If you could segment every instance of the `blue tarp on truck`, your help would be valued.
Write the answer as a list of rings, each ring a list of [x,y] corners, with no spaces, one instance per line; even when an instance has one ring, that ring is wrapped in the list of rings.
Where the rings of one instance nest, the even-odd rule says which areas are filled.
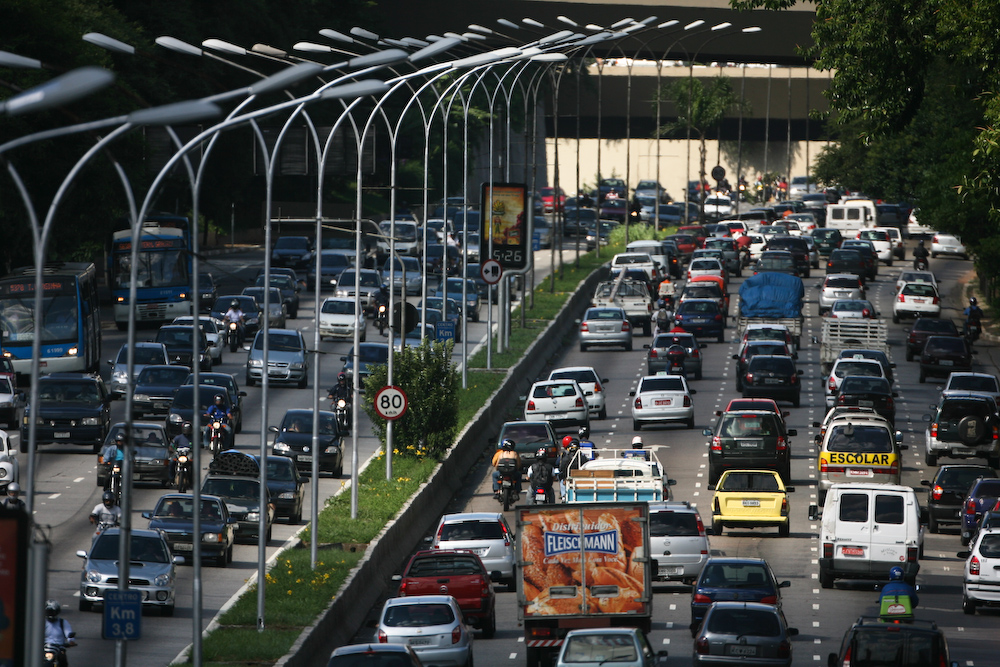
[[[804,286],[801,278],[787,274],[775,272],[763,272],[747,278],[741,286],[739,292],[740,301],[739,314],[741,318],[801,318],[804,295]]]

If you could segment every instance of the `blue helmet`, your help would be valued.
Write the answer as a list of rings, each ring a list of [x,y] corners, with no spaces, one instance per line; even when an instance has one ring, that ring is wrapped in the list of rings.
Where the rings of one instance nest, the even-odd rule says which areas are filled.
[[[903,579],[904,573],[902,568],[898,566],[895,566],[890,569],[889,576],[890,581],[902,581]]]

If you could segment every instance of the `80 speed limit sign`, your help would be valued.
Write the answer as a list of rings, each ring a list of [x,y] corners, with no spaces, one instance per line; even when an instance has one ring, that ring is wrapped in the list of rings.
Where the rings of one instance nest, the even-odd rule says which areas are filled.
[[[377,414],[381,417],[387,420],[394,420],[399,418],[405,414],[408,406],[408,400],[406,394],[400,387],[389,385],[381,388],[374,396],[374,406]]]

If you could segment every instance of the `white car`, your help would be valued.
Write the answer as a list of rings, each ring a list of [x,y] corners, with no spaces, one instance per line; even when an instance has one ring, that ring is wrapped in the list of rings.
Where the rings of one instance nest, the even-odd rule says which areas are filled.
[[[700,258],[692,260],[688,267],[687,274],[687,280],[690,281],[694,278],[700,276],[717,276],[726,279],[727,273],[723,265],[717,259],[711,258]]]
[[[905,246],[903,242],[903,237],[900,229],[893,227],[876,227],[875,230],[880,231],[885,231],[892,245],[892,253],[894,258],[900,260],[905,260]]]
[[[213,364],[221,362],[223,349],[225,347],[224,324],[222,321],[210,316],[199,316],[199,323],[208,343],[210,354],[213,360]],[[182,316],[174,319],[172,324],[192,325],[192,316]]]
[[[525,401],[524,408],[524,421],[547,421],[553,428],[566,427],[589,426],[589,408],[584,390],[572,379],[565,380],[541,381],[533,384]]]
[[[585,366],[567,367],[555,369],[549,373],[548,380],[559,380],[570,379],[575,380],[584,391],[592,419],[607,419],[606,396],[602,383],[608,383],[606,378],[600,378],[594,368]]]
[[[377,634],[379,643],[408,644],[423,664],[445,667],[461,667],[472,664],[473,637],[455,598],[448,594],[438,595],[421,595],[390,598],[384,603],[378,624]]]
[[[885,370],[880,362],[874,360],[850,358],[840,358],[835,361],[826,383],[826,408],[834,407],[839,388],[845,376],[886,377]]]
[[[936,287],[938,286],[934,274],[928,271],[904,270],[900,274],[896,282],[896,287],[897,293],[906,283],[929,283]]]
[[[749,341],[766,340],[777,340],[784,341],[793,352],[797,352],[793,337],[790,331],[786,325],[774,323],[750,323],[745,327],[743,335],[740,341],[739,348],[737,353],[740,357]]]
[[[899,323],[902,318],[933,317],[939,317],[941,313],[940,297],[935,286],[928,283],[917,282],[904,284],[898,292],[893,304],[893,323]]]
[[[907,235],[911,238],[915,236],[928,236],[934,234],[934,230],[930,227],[920,224],[917,217],[918,209],[913,209],[908,217],[907,226]]]
[[[761,254],[766,249],[766,238],[764,235],[755,233],[748,234],[750,241],[748,248],[751,260],[756,260],[760,258]]]
[[[6,489],[10,482],[19,482],[19,462],[15,451],[11,446],[9,434],[6,431],[0,430],[0,488],[6,495]]]
[[[815,216],[811,213],[804,213],[794,213],[789,215],[783,219],[786,224],[790,221],[795,221],[798,227],[799,233],[794,235],[810,235],[812,231],[817,228],[817,224]]]
[[[874,319],[879,318],[880,314],[869,300],[865,299],[853,299],[847,298],[835,300],[831,306],[828,315],[833,318],[846,319]]]
[[[818,269],[820,268],[820,257],[819,250],[814,238],[811,234],[802,234],[800,237],[805,241],[808,248],[809,260],[811,268]]]
[[[885,262],[887,266],[891,266],[893,262],[893,244],[887,232],[883,230],[875,228],[876,229],[863,229],[858,231],[856,238],[862,240],[869,241],[872,245],[878,259],[878,261]]]
[[[968,251],[960,238],[954,235],[939,232],[935,232],[933,236],[930,251],[930,256],[934,258],[941,254],[959,255],[964,259],[969,259]]]
[[[722,195],[714,195],[705,199],[704,204],[704,210],[706,217],[714,218],[718,219],[732,215],[734,208],[733,200],[730,197]]]
[[[689,388],[685,377],[680,375],[659,374],[640,378],[637,389],[629,394],[633,398],[631,410],[634,430],[639,431],[644,424],[677,421],[684,422],[688,429],[694,428],[694,411],[691,396],[697,392]]]
[[[942,396],[951,394],[972,392],[989,394],[996,402],[1000,405],[1000,382],[996,376],[990,374],[973,372],[954,372],[949,375],[942,389]]]
[[[962,609],[965,614],[975,615],[977,606],[997,606],[1000,602],[1000,529],[993,528],[980,531],[968,552],[959,553],[967,558],[964,571]]]
[[[326,338],[353,339],[355,334],[355,330],[359,331],[360,341],[366,341],[366,323],[362,309],[357,311],[354,298],[331,297],[324,300],[320,308],[319,329],[321,340]]]

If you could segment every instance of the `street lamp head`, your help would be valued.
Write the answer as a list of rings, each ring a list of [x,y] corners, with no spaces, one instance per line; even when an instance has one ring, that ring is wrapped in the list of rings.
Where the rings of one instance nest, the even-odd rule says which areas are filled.
[[[710,31],[717,31],[725,29],[733,25],[731,22],[723,22],[711,27]]]
[[[569,30],[563,30],[544,37],[538,40],[538,43],[543,45],[548,44],[559,41],[567,37],[571,36],[573,32]]]
[[[378,35],[370,31],[360,27],[353,27],[350,31],[352,35],[373,41],[377,41],[380,37]]]
[[[679,23],[679,21],[675,19],[670,20],[659,24],[657,27],[661,29],[670,28]]]
[[[567,61],[570,57],[564,53],[542,53],[540,54],[534,55],[529,58],[532,62],[545,62],[550,63]]]
[[[488,38],[484,35],[470,31],[468,32],[462,33],[461,37],[465,40],[485,41]]]
[[[41,61],[36,59],[21,56],[4,51],[0,51],[0,67],[34,69],[41,69]]]
[[[318,32],[323,36],[335,41],[338,41],[350,44],[356,41],[351,37],[335,30],[331,29],[322,29]]]
[[[594,24],[587,24],[585,27],[586,29],[594,31],[603,31],[606,29],[602,26],[601,26]]]
[[[692,22],[683,27],[685,31],[693,29],[699,27],[705,23],[705,21],[701,19]]]
[[[495,34],[492,30],[483,26],[476,24],[471,24],[467,27],[471,30],[485,34]]]
[[[630,17],[624,18],[616,22],[610,26],[613,29],[617,29],[630,24],[634,23],[634,19]]]
[[[287,58],[288,54],[286,51],[264,44],[259,43],[252,46],[251,51],[265,55],[280,58]]]
[[[741,32],[749,34],[759,32],[763,29],[762,28],[758,26],[750,26],[752,27],[747,27],[742,29]]]
[[[638,22],[644,25],[648,25],[655,22],[656,21],[658,17],[654,16],[650,16]]]
[[[405,37],[401,40],[409,46],[417,48],[422,48],[428,46],[429,42],[417,38],[409,37]]]
[[[410,55],[402,49],[388,49],[383,51],[379,51],[350,59],[348,62],[349,67],[358,69],[367,67],[384,66],[406,61]]]
[[[390,88],[389,84],[383,81],[372,79],[367,80],[362,80],[342,85],[329,88],[321,92],[320,96],[322,100],[339,99],[353,99],[380,94],[386,91]]]
[[[559,21],[575,27],[579,26],[575,21],[563,15],[560,15],[556,17]]]
[[[116,77],[113,73],[102,68],[92,67],[82,67],[69,72],[45,83],[27,90],[3,102],[0,108],[10,116],[43,110],[69,103],[89,95],[111,84]]]
[[[183,53],[188,55],[199,56],[203,55],[202,49],[170,36],[162,36],[155,39],[155,43],[163,47],[176,52]]]
[[[506,27],[514,29],[520,29],[519,25],[507,19],[501,18],[496,21],[500,24]]]
[[[134,55],[135,49],[133,46],[100,33],[91,32],[83,35],[82,39],[85,41],[101,47],[109,51]]]
[[[449,50],[462,43],[460,39],[447,38],[435,41],[413,53],[409,57],[410,62],[417,62],[425,59],[434,57],[444,52]]]
[[[451,63],[453,69],[469,67],[475,67],[491,63],[506,58],[510,58],[521,54],[521,50],[514,47],[506,47],[456,60]]]
[[[455,38],[459,39],[463,42],[467,40],[461,35],[457,33],[449,32],[442,33],[445,38]]]
[[[222,113],[221,108],[212,103],[201,101],[185,101],[151,108],[134,111],[127,116],[129,122],[135,125],[174,125],[201,121],[217,117]]]
[[[324,68],[316,63],[300,63],[286,68],[250,86],[248,90],[251,95],[262,95],[278,91],[286,90],[303,80],[321,74]]]
[[[294,44],[292,48],[297,51],[299,51],[329,53],[332,51],[332,47],[325,45],[309,42],[299,42]]]
[[[541,28],[545,27],[543,23],[529,17],[522,18],[522,22],[526,24],[534,27]]]
[[[389,38],[383,38],[379,43],[380,45],[384,44],[385,45],[394,46],[400,48],[407,48],[409,45],[405,42],[401,40],[397,39]]]
[[[212,38],[204,40],[202,43],[203,48],[215,50],[230,54],[243,56],[247,54],[247,50],[244,48],[226,41]]]
[[[587,37],[576,43],[573,45],[580,47],[590,46],[604,41],[611,37],[613,33],[606,32],[602,32]]]

